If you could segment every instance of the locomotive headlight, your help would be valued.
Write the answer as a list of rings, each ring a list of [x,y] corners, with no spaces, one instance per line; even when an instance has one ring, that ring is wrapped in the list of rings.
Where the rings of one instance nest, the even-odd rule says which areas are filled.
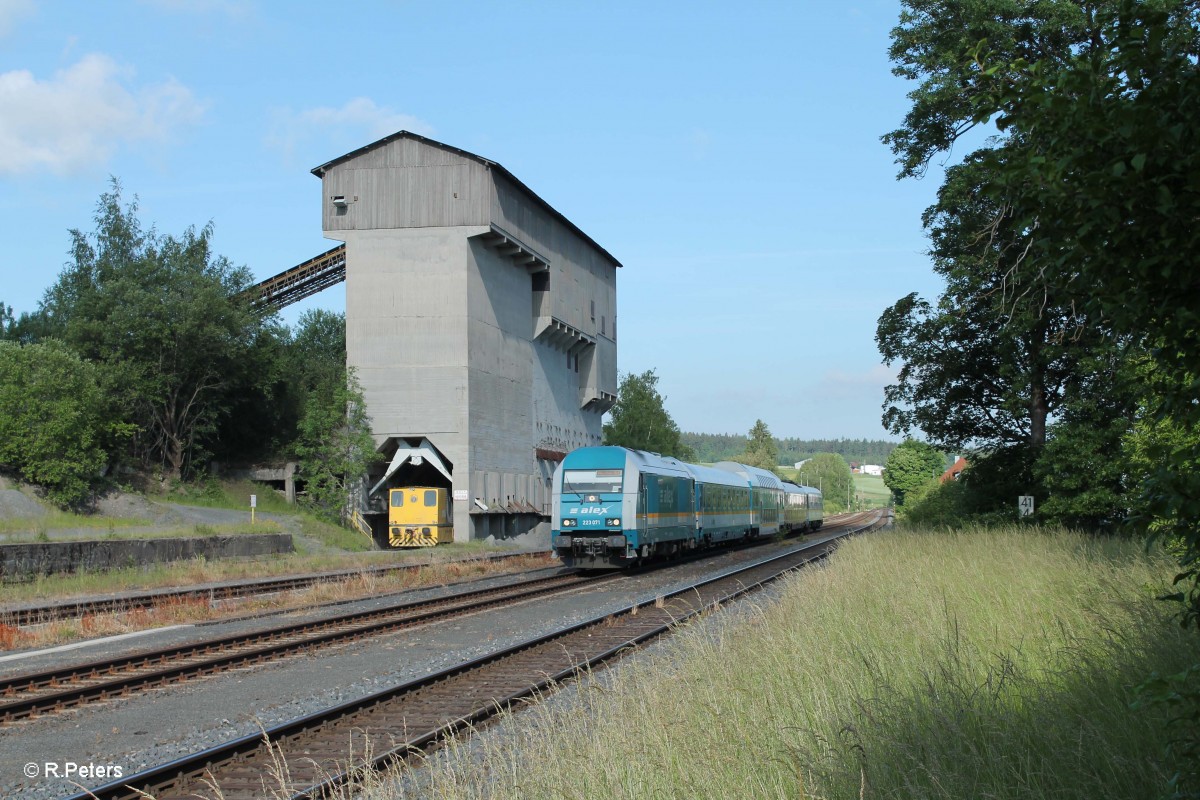
[[[566,528],[569,527],[575,527],[577,524],[577,520],[573,518],[563,518],[561,522],[562,527]]]
[[[606,521],[606,525],[610,527],[621,527],[621,518],[607,518]]]

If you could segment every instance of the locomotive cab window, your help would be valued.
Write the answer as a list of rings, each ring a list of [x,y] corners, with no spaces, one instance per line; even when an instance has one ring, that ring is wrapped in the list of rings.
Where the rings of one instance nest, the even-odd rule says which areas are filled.
[[[437,491],[431,489],[424,492],[424,505],[427,507],[434,507],[437,503]]]
[[[396,508],[403,507],[404,503],[404,491],[401,489],[391,490],[391,505]]]
[[[596,469],[594,470],[566,470],[563,474],[563,491],[571,493],[621,493],[623,474],[623,469]]]

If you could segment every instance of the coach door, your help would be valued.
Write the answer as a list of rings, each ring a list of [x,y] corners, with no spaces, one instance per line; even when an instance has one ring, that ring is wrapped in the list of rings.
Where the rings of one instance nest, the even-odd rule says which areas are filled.
[[[637,506],[637,528],[639,532],[639,541],[644,541],[645,537],[649,530],[648,525],[648,518],[647,499],[648,493],[644,475],[639,475],[639,488]]]

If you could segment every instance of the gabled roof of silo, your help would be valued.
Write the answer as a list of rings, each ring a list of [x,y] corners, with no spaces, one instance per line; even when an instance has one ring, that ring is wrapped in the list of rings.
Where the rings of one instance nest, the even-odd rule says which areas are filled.
[[[569,229],[577,234],[618,267],[623,266],[615,257],[561,213],[554,208],[508,170],[499,163],[453,146],[405,130],[401,130],[318,166],[310,170],[315,176],[323,178],[325,173],[333,167],[397,140],[406,138],[448,151],[473,160],[503,175]]]

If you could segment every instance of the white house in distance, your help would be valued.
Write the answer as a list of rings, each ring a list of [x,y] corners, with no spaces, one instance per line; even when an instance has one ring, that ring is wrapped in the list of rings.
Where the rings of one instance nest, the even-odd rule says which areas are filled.
[[[861,466],[860,471],[861,474],[876,476],[881,476],[883,471],[883,467],[879,465],[867,464]]]

